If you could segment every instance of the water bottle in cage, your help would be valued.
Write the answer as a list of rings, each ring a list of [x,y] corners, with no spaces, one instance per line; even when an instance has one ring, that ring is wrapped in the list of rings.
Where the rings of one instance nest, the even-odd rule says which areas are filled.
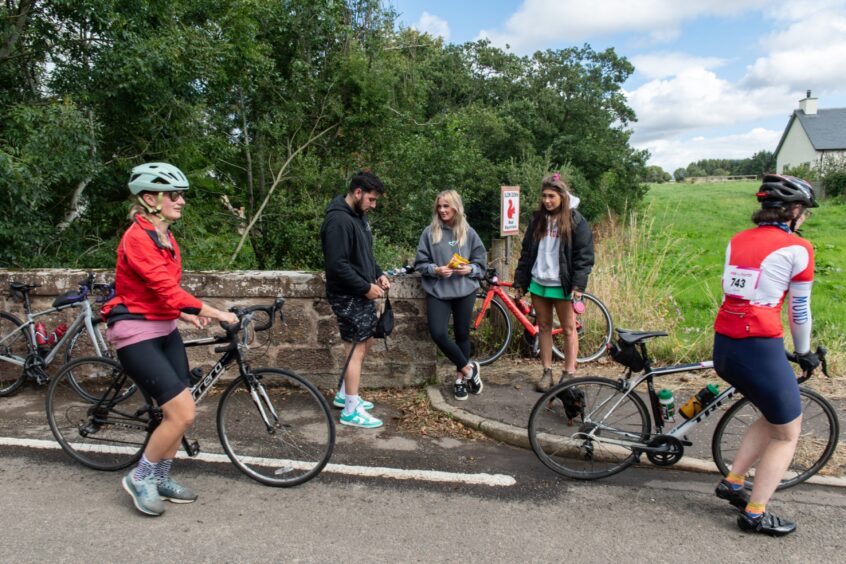
[[[51,345],[50,341],[50,337],[44,324],[40,322],[36,322],[34,327],[35,331],[35,335],[36,343],[39,349],[45,349],[49,350]]]
[[[521,311],[524,315],[533,316],[534,312],[533,306],[522,297],[518,301],[518,306]]]
[[[50,350],[56,343],[60,341],[62,337],[68,329],[68,325],[63,323],[58,325],[53,331],[48,333],[45,325],[40,322],[35,322],[35,331],[36,343],[39,349],[43,351]]]
[[[64,323],[57,325],[54,331],[50,334],[49,338],[49,342],[50,346],[53,346],[60,341],[68,329],[68,325]]]

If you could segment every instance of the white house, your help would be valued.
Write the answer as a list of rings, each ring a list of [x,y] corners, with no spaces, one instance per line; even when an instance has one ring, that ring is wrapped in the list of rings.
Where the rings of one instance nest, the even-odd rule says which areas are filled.
[[[799,101],[799,108],[794,110],[775,151],[777,172],[782,173],[785,167],[793,167],[806,163],[816,167],[825,158],[846,159],[846,108],[817,109],[817,98],[812,97],[809,89],[805,98]]]

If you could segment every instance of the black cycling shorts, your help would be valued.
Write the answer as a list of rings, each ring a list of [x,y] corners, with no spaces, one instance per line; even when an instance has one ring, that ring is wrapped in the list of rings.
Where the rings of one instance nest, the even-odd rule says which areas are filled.
[[[349,342],[364,342],[374,335],[377,319],[375,303],[363,296],[352,296],[332,294],[327,294],[328,301],[337,320],[342,340]]]
[[[797,378],[786,356],[783,338],[772,338],[758,337],[735,339],[715,333],[713,361],[715,370],[721,378],[731,384],[760,410],[768,422],[779,425],[789,423],[802,414],[801,400]]]
[[[139,342],[117,350],[118,359],[128,374],[137,385],[155,399],[159,407],[172,399],[190,386],[189,367],[186,351],[179,331],[175,330],[168,335]]]

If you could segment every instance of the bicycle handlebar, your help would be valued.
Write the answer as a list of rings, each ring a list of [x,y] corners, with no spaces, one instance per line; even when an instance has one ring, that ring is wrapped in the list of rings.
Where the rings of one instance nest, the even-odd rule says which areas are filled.
[[[820,360],[820,366],[824,375],[830,378],[829,372],[828,372],[826,356],[828,351],[826,347],[818,346],[814,354],[818,356]],[[814,369],[803,371],[803,375],[798,378],[799,383],[802,383],[806,381],[812,376]],[[799,355],[785,351],[787,357],[789,361],[798,364]]]
[[[235,313],[239,320],[239,323],[229,324],[220,321],[220,326],[226,331],[225,340],[227,344],[214,349],[215,353],[220,353],[232,350],[237,346],[237,336],[239,332],[244,332],[246,341],[247,335],[246,328],[253,323],[253,330],[257,332],[268,330],[273,326],[274,318],[277,311],[279,312],[280,321],[284,321],[284,317],[281,309],[285,301],[283,297],[278,296],[271,305],[257,305],[246,307],[233,307],[229,309],[230,312]],[[257,325],[252,322],[255,312],[263,312],[267,314],[268,318],[267,322]]]

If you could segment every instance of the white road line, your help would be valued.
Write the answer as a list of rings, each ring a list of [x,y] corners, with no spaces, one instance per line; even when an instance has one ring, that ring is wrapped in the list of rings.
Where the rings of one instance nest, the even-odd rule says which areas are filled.
[[[326,472],[363,477],[376,477],[399,480],[418,480],[422,481],[458,483],[496,487],[508,487],[516,484],[516,479],[511,475],[480,473],[456,473],[432,470],[404,469],[381,467],[356,466],[330,463],[322,470]],[[35,439],[24,439],[9,437],[0,437],[0,446],[7,446],[55,450],[61,450],[60,445],[55,441]],[[249,458],[244,460],[253,463],[261,461],[271,466],[288,467],[302,467],[305,463],[297,461],[270,459]],[[211,463],[232,463],[225,454],[209,453],[200,452],[194,459]],[[81,451],[95,452],[105,450],[97,445],[79,445],[74,447]],[[109,447],[108,452],[122,452],[130,454],[137,450],[130,447]],[[178,458],[189,458],[183,451],[179,451]]]

